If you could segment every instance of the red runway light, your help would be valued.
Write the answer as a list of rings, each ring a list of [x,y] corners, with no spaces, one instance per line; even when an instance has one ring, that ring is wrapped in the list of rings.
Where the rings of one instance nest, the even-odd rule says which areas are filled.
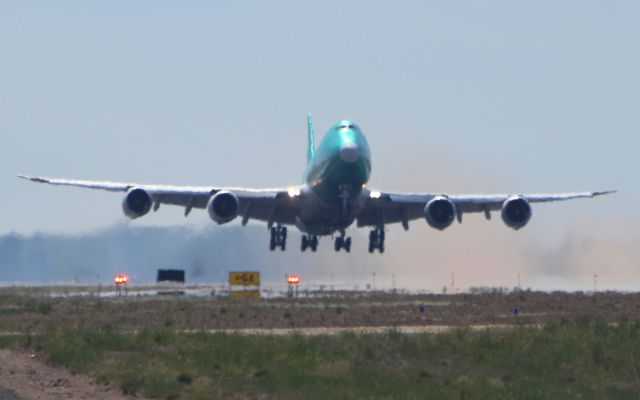
[[[114,279],[114,282],[118,285],[124,284],[128,282],[128,278],[129,279],[127,275],[116,275]]]
[[[299,275],[289,275],[287,278],[287,282],[290,284],[296,284],[296,285],[300,283],[301,279]]]

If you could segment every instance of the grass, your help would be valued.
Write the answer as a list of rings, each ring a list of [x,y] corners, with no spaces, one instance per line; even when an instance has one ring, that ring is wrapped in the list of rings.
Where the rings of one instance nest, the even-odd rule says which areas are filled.
[[[131,333],[110,329],[88,330],[60,330],[44,335],[23,335],[0,337],[0,346],[22,346],[46,354],[52,362],[94,376],[98,381],[117,385],[125,393],[164,399],[254,398],[263,395],[273,398],[294,399],[355,398],[390,399],[492,398],[501,399],[582,399],[586,398],[637,399],[640,388],[640,322],[630,322],[624,319],[614,325],[583,319],[547,325],[541,328],[523,327],[477,331],[462,328],[442,334],[405,335],[394,331],[383,334],[360,334],[348,333],[336,336],[246,336],[234,334],[180,333],[162,328]]]

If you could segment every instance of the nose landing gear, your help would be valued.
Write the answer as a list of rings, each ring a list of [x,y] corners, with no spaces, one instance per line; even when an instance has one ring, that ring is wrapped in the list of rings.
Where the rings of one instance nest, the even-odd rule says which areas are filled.
[[[304,235],[302,236],[301,245],[301,252],[305,252],[308,247],[312,252],[316,252],[318,244],[318,237],[315,235]]]
[[[370,232],[369,239],[369,253],[373,253],[377,249],[380,253],[384,253],[385,246],[384,248],[385,235],[384,228],[376,228]]]
[[[276,247],[280,247],[281,251],[285,251],[286,247],[287,228],[280,225],[271,228],[270,231],[271,236],[269,250],[274,251]]]
[[[350,252],[351,244],[351,237],[345,237],[345,235],[344,230],[339,237],[335,238],[334,248],[336,252],[338,252],[342,249],[343,249],[348,253]]]

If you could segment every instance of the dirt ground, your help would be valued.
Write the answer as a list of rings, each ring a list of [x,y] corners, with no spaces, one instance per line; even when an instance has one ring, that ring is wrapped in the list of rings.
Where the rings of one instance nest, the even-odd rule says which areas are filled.
[[[17,350],[10,350],[0,349],[0,400],[34,400],[38,399],[49,400],[76,400],[94,399],[98,400],[119,399],[133,399],[134,397],[122,395],[121,391],[111,387],[97,384],[89,377],[72,373],[63,368],[51,366],[37,356]]]

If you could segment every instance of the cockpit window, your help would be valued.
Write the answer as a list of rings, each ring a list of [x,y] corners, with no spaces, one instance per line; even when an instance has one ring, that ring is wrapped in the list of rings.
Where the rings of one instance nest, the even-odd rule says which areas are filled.
[[[340,126],[340,129],[351,129],[353,128],[353,124],[345,124]]]

